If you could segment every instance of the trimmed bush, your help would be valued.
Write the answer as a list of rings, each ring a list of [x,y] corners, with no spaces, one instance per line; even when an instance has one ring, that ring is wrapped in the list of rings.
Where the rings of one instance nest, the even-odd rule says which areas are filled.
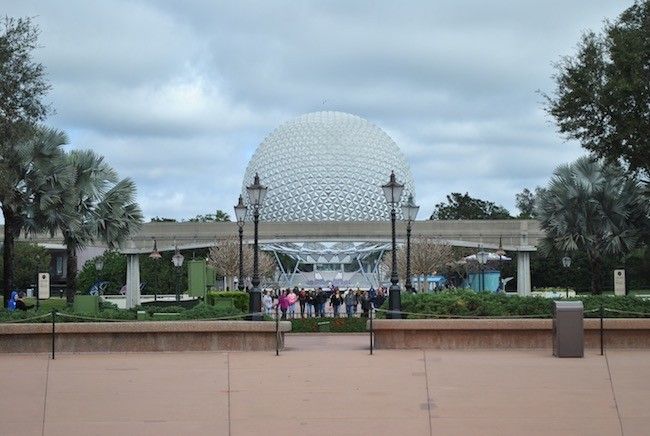
[[[536,296],[524,297],[464,290],[428,294],[402,294],[402,311],[423,315],[408,315],[407,318],[422,318],[428,315],[449,316],[510,316],[541,315],[547,317],[552,317],[553,299]],[[632,312],[636,312],[650,316],[650,301],[633,296],[577,296],[568,300],[582,300],[585,311],[585,317],[599,317],[599,313],[590,311],[599,309],[601,303],[605,308]],[[605,317],[628,317],[645,316],[640,315],[610,312],[605,312]],[[384,317],[384,313],[379,312],[377,317]],[[387,302],[381,308],[387,310]]]
[[[247,292],[235,291],[221,291],[217,292],[208,292],[206,296],[206,304],[213,306],[216,304],[216,300],[221,298],[228,299],[232,299],[234,307],[244,313],[248,313],[249,309],[249,295]]]
[[[330,332],[366,332],[366,324],[367,318],[303,318],[305,319],[298,318],[290,320],[292,325],[292,332],[304,333],[307,332],[319,332],[318,323],[321,322],[330,322]]]

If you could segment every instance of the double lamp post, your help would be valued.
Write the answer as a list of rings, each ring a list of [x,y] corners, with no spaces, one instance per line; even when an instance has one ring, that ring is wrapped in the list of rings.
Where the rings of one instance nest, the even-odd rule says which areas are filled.
[[[396,208],[400,201],[405,186],[397,181],[394,172],[391,172],[389,180],[382,188],[386,200],[390,207],[392,252],[391,285],[389,289],[389,310],[386,316],[391,319],[401,319],[401,290],[399,284],[397,265],[396,238]],[[411,291],[410,248],[411,222],[416,218],[419,208],[414,203],[412,195],[410,195],[407,203],[401,207],[404,217],[407,222],[406,285],[407,290]]]
[[[249,311],[250,315],[249,319],[255,321],[262,320],[262,311],[260,282],[259,273],[258,240],[259,211],[261,207],[268,190],[266,186],[261,185],[259,175],[256,173],[252,184],[246,187],[250,206],[253,212],[254,234],[253,261],[253,273],[251,282],[252,288],[249,292]],[[236,216],[239,234],[239,270],[238,289],[244,290],[243,267],[243,228],[248,210],[248,208],[243,202],[242,196],[240,196],[238,204],[234,207]]]

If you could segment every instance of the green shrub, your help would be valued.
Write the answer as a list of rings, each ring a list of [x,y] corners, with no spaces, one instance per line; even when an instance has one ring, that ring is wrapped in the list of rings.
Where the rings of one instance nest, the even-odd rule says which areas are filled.
[[[402,311],[423,315],[408,315],[408,318],[420,318],[428,315],[449,316],[514,316],[539,315],[547,317],[552,317],[553,300],[539,296],[533,296],[521,297],[516,295],[510,296],[485,292],[476,292],[464,290],[458,290],[432,294],[402,294]],[[601,303],[607,308],[650,315],[650,301],[633,296],[577,296],[568,300],[582,300],[585,311],[585,317],[598,317],[600,313],[592,311],[599,309]],[[624,317],[645,316],[612,312],[606,312],[605,317]],[[377,317],[385,317],[383,313],[379,312]],[[387,310],[387,302],[381,308]]]
[[[221,291],[217,292],[208,292],[206,296],[206,301],[208,305],[214,306],[217,299],[222,298],[232,299],[234,306],[242,312],[248,313],[249,307],[249,295],[247,292],[235,291]]]
[[[232,316],[247,313],[242,311],[235,307],[224,308],[201,303],[193,308],[180,312],[180,319],[189,320],[195,320],[217,318]],[[235,320],[244,319],[242,318],[236,318]]]
[[[330,322],[330,332],[365,332],[367,318],[341,318],[299,318],[290,320],[292,324],[292,332],[304,333],[305,332],[318,332],[318,322]]]

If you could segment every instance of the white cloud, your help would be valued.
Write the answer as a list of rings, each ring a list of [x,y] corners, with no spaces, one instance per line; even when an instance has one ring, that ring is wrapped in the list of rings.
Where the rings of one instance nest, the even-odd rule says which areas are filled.
[[[296,2],[292,1],[174,1],[78,0],[1,2],[5,13],[12,16],[35,16],[43,32],[37,58],[45,64],[54,88],[50,97],[57,112],[48,122],[70,133],[73,147],[90,147],[105,155],[121,174],[136,179],[141,204],[147,216],[188,217],[221,209],[230,212],[241,187],[244,169],[256,146],[280,123],[307,111],[339,110],[360,115],[386,130],[397,141],[411,164],[423,218],[451,191],[466,192],[502,204],[514,212],[514,195],[522,189],[546,182],[554,167],[584,154],[577,144],[563,142],[542,110],[538,90],[551,90],[552,61],[572,52],[581,32],[588,28],[599,30],[605,17],[613,18],[628,5],[615,0],[491,1],[459,0],[407,2],[361,1]]]

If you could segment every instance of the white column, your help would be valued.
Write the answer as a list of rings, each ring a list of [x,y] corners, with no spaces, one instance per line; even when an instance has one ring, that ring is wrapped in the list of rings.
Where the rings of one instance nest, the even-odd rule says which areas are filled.
[[[518,295],[522,296],[531,295],[531,286],[530,263],[530,252],[523,251],[519,251],[517,254],[517,291]]]
[[[138,254],[127,254],[127,274],[126,307],[128,309],[138,306],[140,303],[140,281],[139,258]]]

